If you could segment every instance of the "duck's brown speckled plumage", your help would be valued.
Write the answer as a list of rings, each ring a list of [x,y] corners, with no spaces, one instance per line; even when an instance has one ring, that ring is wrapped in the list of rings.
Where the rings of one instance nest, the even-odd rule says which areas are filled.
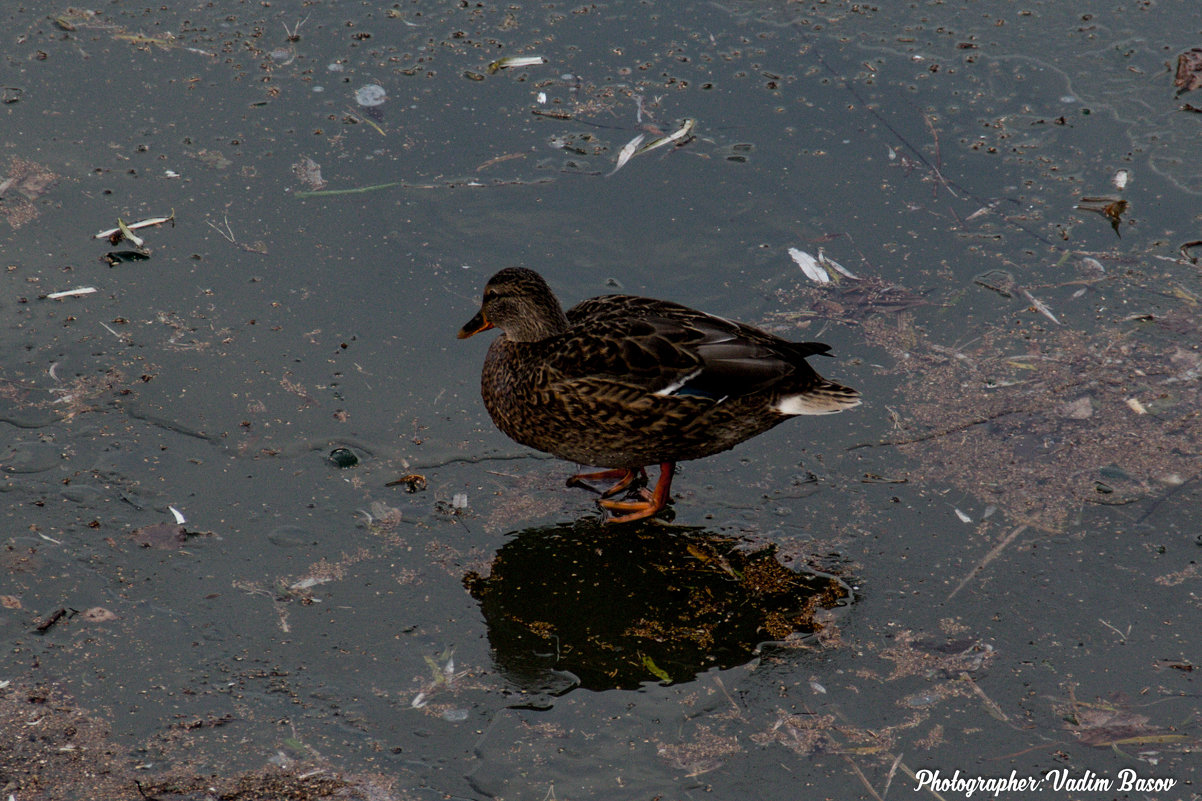
[[[495,425],[516,441],[567,460],[614,469],[597,477],[622,477],[621,490],[647,465],[663,465],[659,488],[642,502],[601,501],[611,510],[634,512],[615,519],[636,519],[654,514],[667,500],[673,462],[705,457],[728,449],[796,415],[833,413],[859,404],[857,391],[821,378],[804,359],[830,350],[825,344],[789,342],[750,326],[716,317],[671,302],[625,295],[608,295],[584,301],[565,313],[543,278],[527,268],[508,268],[497,273],[486,285],[481,311],[458,334],[462,338],[494,326],[504,331],[491,345],[482,372],[482,396]]]

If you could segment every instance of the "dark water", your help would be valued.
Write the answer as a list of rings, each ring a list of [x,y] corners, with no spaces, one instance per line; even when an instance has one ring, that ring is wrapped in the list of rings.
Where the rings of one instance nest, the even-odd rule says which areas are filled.
[[[1118,773],[1189,780],[1196,733],[1200,279],[1178,248],[1198,238],[1199,138],[1171,83],[1177,54],[1196,44],[1187,3],[1111,3],[1087,13],[1051,1],[1018,7],[960,3],[879,10],[856,4],[548,6],[405,4],[174,11],[107,8],[94,15],[57,7],[8,11],[3,136],[4,355],[0,367],[5,537],[0,577],[3,700],[20,713],[46,687],[105,723],[118,787],[171,770],[225,777],[274,769],[367,777],[396,798],[898,797],[919,786],[908,770],[987,777],[1096,774],[1117,781],[1108,797],[1192,797],[1179,785],[1165,793],[1121,791]],[[477,393],[487,336],[455,341],[491,272],[514,263],[541,270],[566,303],[614,289],[662,297],[834,346],[821,371],[864,392],[861,409],[787,425],[719,457],[684,465],[674,487],[675,523],[841,578],[857,595],[821,636],[762,646],[746,663],[663,684],[652,662],[639,689],[585,690],[549,656],[501,655],[464,575],[486,573],[499,552],[596,513],[590,494],[561,486],[573,467],[525,451],[492,428]],[[99,230],[173,212],[174,223],[140,229],[150,258],[109,265]],[[636,157],[611,176],[620,149],[648,124],[667,135],[696,119],[692,138]],[[818,286],[789,258],[789,247],[828,256],[860,278]],[[654,618],[661,599],[645,588],[620,606],[633,625]],[[144,545],[133,534],[175,517],[191,535]],[[546,64],[487,72],[506,55],[542,55]],[[543,574],[570,573],[573,559],[541,550]],[[386,90],[383,105],[360,108],[354,92],[371,83]],[[353,450],[360,464],[339,470],[325,459],[338,446]],[[598,529],[599,551],[643,531]],[[425,477],[420,492],[384,484],[408,473]],[[45,294],[84,287],[96,292],[52,301]],[[35,628],[60,608],[70,612],[41,634]]]

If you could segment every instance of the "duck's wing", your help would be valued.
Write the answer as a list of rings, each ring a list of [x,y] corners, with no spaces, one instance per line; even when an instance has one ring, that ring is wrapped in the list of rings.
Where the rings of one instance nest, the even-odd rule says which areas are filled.
[[[568,311],[569,329],[549,343],[545,362],[549,383],[588,384],[594,392],[603,386],[661,396],[697,396],[716,400],[747,395],[786,381],[794,391],[823,381],[804,360],[807,356],[826,353],[830,348],[822,343],[792,343],[752,327],[668,302],[616,294],[588,300]]]

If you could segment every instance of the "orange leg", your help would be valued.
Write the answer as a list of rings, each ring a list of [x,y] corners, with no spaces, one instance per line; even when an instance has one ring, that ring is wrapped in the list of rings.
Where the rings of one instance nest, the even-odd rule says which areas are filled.
[[[619,479],[617,483],[600,494],[602,498],[607,498],[625,490],[639,477],[645,477],[645,471],[642,467],[637,470],[627,469],[614,469],[591,473],[582,473],[571,476],[566,482],[567,486],[583,486],[592,490],[585,482],[600,480]]]
[[[598,500],[599,505],[612,512],[627,512],[627,514],[612,517],[606,522],[611,523],[631,522],[654,516],[666,506],[669,499],[671,484],[674,472],[674,462],[665,462],[660,465],[660,476],[653,491],[641,490],[642,501],[630,501]]]

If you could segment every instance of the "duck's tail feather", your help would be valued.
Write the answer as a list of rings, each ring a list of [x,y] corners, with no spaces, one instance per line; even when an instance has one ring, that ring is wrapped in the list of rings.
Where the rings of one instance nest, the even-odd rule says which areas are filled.
[[[861,403],[860,394],[857,390],[821,378],[816,385],[806,391],[782,396],[774,405],[774,409],[781,414],[789,416],[802,415],[816,415],[837,413],[857,406]]]

